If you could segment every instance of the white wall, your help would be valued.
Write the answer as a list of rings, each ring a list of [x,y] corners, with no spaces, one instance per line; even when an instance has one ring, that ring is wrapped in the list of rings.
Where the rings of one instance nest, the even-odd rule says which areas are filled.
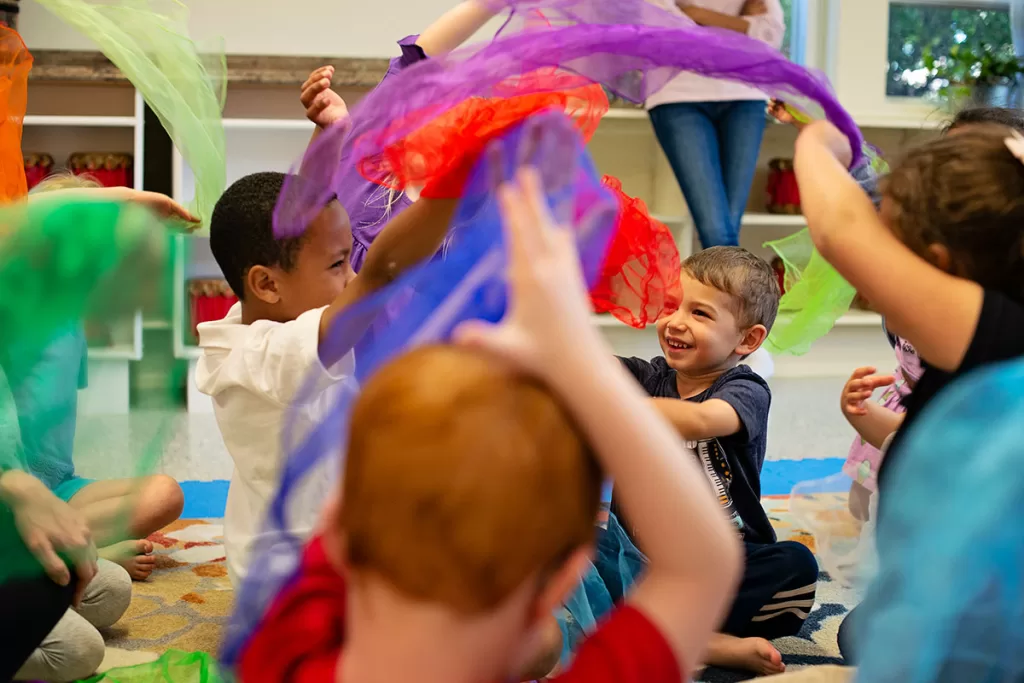
[[[355,56],[360,57],[391,57],[396,53],[395,42],[406,35],[420,32],[434,19],[456,4],[455,0],[319,0],[184,0],[191,13],[190,29],[194,38],[199,42],[222,36],[228,54]],[[96,48],[92,42],[63,23],[34,0],[23,0],[19,19],[19,28],[29,48],[42,49],[91,50]]]

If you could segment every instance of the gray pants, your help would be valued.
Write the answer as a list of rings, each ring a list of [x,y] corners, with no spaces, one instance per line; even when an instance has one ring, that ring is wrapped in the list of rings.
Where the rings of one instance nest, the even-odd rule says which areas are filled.
[[[88,677],[95,673],[103,660],[105,652],[104,639],[97,629],[111,626],[125,613],[131,601],[132,583],[127,571],[119,565],[100,559],[97,574],[86,589],[78,609],[69,609],[17,673],[15,680],[38,680],[53,683],[63,683]]]

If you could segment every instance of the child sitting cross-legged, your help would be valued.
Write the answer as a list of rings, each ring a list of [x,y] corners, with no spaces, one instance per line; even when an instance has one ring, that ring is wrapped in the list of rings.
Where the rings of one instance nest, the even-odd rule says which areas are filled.
[[[740,362],[760,347],[775,321],[780,294],[775,274],[764,260],[739,247],[716,247],[696,253],[683,263],[683,296],[679,309],[657,321],[657,332],[664,356],[648,361],[630,357],[621,360],[694,452],[710,485],[744,543],[746,553],[743,578],[735,601],[708,649],[706,663],[768,674],[784,670],[780,654],[767,640],[797,634],[815,601],[818,566],[812,552],[797,542],[779,542],[760,501],[760,475],[765,456],[771,392],[765,380]],[[615,567],[621,551],[613,533],[605,532],[599,545],[598,570]],[[642,569],[642,555],[625,552],[633,565],[633,576]],[[640,550],[647,552],[648,542],[637,528],[635,537]],[[617,482],[612,511],[620,515]],[[619,518],[622,527],[632,534],[632,524]],[[620,585],[610,598],[619,599],[618,592],[629,588]],[[605,579],[610,587],[623,582]]]
[[[590,309],[572,235],[553,224],[535,173],[524,171],[498,193],[509,239],[510,308],[499,327],[470,324],[456,331],[461,346],[431,346],[403,355],[378,371],[363,387],[352,413],[340,502],[324,516],[322,535],[308,545],[298,575],[276,600],[241,654],[240,681],[292,681],[496,683],[518,676],[544,647],[551,613],[573,589],[592,549],[603,475],[615,478],[619,500],[644,538],[651,565],[642,582],[579,650],[571,668],[553,680],[562,683],[678,683],[703,656],[708,637],[724,615],[739,574],[740,546],[693,459],[666,421],[655,412],[589,322]]]

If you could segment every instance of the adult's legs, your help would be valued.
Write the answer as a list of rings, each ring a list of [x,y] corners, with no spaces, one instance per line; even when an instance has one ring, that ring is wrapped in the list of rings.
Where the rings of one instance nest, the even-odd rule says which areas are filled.
[[[720,108],[719,103],[677,103],[658,106],[649,112],[656,136],[672,168],[690,211],[703,247],[738,245],[738,233],[732,225],[724,179],[719,137],[714,119]]]
[[[738,240],[742,218],[747,206],[766,124],[765,105],[764,101],[736,101],[723,104],[716,121],[721,157],[722,175],[728,207],[730,225]]]

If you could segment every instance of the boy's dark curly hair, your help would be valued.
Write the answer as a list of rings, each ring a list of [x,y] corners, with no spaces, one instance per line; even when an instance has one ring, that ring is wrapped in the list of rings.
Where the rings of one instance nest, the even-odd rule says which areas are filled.
[[[210,227],[210,242],[211,250],[229,285],[239,299],[244,299],[246,274],[254,265],[276,266],[286,269],[292,268],[303,238],[275,239],[273,233],[273,216],[274,208],[287,176],[277,172],[260,172],[243,177],[232,184],[219,199],[214,209]]]

